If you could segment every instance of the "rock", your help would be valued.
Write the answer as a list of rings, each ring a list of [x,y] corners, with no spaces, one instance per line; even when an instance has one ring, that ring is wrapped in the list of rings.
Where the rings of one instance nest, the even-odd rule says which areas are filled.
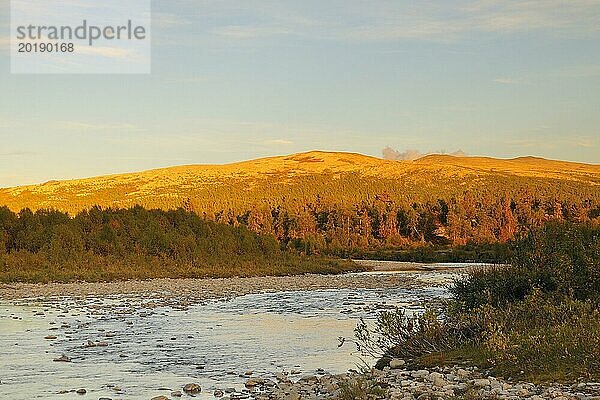
[[[171,393],[171,397],[182,397],[183,395],[181,391],[174,391]]]
[[[446,386],[448,382],[444,379],[441,377],[435,377],[433,381],[433,385],[437,387],[441,388]]]
[[[425,370],[417,370],[419,371],[415,371],[411,372],[411,376],[414,378],[419,378],[423,379],[429,376],[429,371]]]
[[[55,362],[71,362],[71,358],[65,355],[61,355],[61,356],[52,360]]]
[[[470,375],[471,373],[468,371],[464,369],[461,368],[456,371],[456,375],[461,378],[464,378]]]
[[[404,366],[405,366],[406,362],[404,360],[396,358],[395,358],[391,360],[389,364],[390,368],[394,369],[398,369]]]
[[[491,385],[491,383],[489,379],[475,379],[473,383],[473,385],[477,388],[481,388],[486,387]]]
[[[152,398],[151,400],[171,400],[167,397],[162,395],[161,396],[157,396]]]
[[[188,383],[183,387],[183,391],[188,394],[196,394],[201,392],[201,386],[195,383]]]
[[[245,385],[247,388],[251,388],[262,385],[265,383],[265,380],[261,378],[251,378],[253,379],[249,379],[245,384]]]
[[[80,395],[85,395],[87,392],[87,390],[82,388],[77,390],[76,389],[76,393]]]
[[[443,378],[443,374],[436,372],[431,372],[426,378],[428,381],[433,382],[437,379]]]
[[[224,392],[221,390],[215,390],[213,394],[215,398],[216,397],[219,398],[224,396]]]
[[[53,335],[49,335],[47,336],[43,339],[49,340],[53,340],[57,339],[57,336]]]

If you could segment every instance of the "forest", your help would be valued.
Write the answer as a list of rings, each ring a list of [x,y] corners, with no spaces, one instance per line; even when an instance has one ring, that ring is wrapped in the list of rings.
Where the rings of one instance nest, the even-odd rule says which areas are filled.
[[[582,223],[600,218],[600,170],[597,166],[525,157],[511,160],[471,157],[430,156],[411,162],[390,161],[349,153],[310,152],[225,165],[194,165],[68,181],[52,181],[40,185],[0,189],[0,203],[17,214],[22,210],[58,210],[75,216],[84,210],[131,209],[139,205],[145,209],[176,210],[181,208],[198,216],[201,220],[237,227],[245,227],[258,234],[274,237],[284,249],[294,250],[306,255],[326,254],[344,257],[370,257],[406,261],[499,260],[504,250],[503,244],[551,221]]]
[[[477,251],[470,251],[473,256],[491,249],[498,253],[502,252],[494,244],[503,244],[550,221],[564,221],[580,223],[600,219],[600,204],[597,197],[588,193],[535,192],[529,189],[510,194],[481,191],[469,191],[459,195],[424,201],[412,201],[395,199],[387,191],[350,205],[340,201],[324,200],[318,196],[312,201],[304,203],[286,202],[271,206],[265,204],[240,211],[233,209],[222,210],[212,214],[203,212],[190,200],[184,203],[184,208],[200,213],[207,219],[234,226],[242,225],[257,233],[272,235],[285,247],[292,248],[306,254],[325,253],[346,257],[371,257],[394,260],[428,261],[428,255],[424,253],[431,249],[463,249],[474,246]],[[410,255],[403,253],[407,248],[412,256],[420,250],[423,254],[420,259],[410,259]]]
[[[138,206],[130,209],[102,209],[95,207],[72,216],[58,211],[39,210],[35,212],[26,209],[16,214],[5,207],[0,208],[0,282],[99,281],[169,277],[221,277],[267,275],[286,275],[308,273],[333,273],[361,269],[352,263],[319,256],[305,256],[293,251],[284,251],[272,236],[255,234],[243,226],[233,227],[204,220],[197,215],[181,209],[172,211],[148,210]]]

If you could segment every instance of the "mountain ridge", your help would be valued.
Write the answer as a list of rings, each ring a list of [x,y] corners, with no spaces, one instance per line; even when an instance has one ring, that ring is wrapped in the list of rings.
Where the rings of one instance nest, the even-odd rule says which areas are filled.
[[[271,193],[261,194],[260,189],[268,185],[275,185],[279,195],[295,185],[309,185],[311,180],[317,180],[338,184],[341,177],[371,182],[386,181],[395,182],[409,188],[413,186],[443,191],[447,187],[452,188],[501,179],[525,180],[520,186],[526,185],[527,180],[552,180],[584,186],[594,190],[600,187],[600,165],[551,160],[529,157],[521,157],[510,159],[499,159],[488,157],[467,157],[438,154],[428,155],[414,161],[394,161],[348,152],[310,151],[288,155],[268,157],[226,164],[194,164],[153,169],[139,172],[116,174],[69,180],[51,181],[41,184],[0,189],[0,205],[5,205],[16,211],[25,207],[33,209],[50,208],[73,212],[96,204],[105,207],[131,206],[137,204],[161,208],[173,208],[181,205],[184,199],[197,197],[208,198],[215,192],[223,192],[225,188],[230,188],[231,196],[242,197],[252,191],[254,198],[269,197]],[[318,189],[308,187],[299,191],[318,194]],[[220,202],[227,202],[227,192],[219,194]],[[154,197],[161,198],[163,202],[153,201]]]

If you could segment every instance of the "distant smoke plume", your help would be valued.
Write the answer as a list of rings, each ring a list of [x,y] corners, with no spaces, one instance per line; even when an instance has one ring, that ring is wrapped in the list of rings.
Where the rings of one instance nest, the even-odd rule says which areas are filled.
[[[462,157],[467,155],[464,151],[460,150],[450,153],[445,152],[447,151],[440,151],[428,153],[423,153],[418,150],[409,149],[402,152],[398,151],[388,146],[382,150],[383,158],[389,160],[406,160],[410,161],[418,159],[427,155],[434,154],[445,154],[458,157]]]

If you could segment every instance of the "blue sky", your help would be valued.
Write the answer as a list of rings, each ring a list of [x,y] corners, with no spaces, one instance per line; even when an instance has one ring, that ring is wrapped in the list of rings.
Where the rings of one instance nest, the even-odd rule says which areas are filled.
[[[600,164],[600,0],[482,0],[470,1],[304,0],[300,1],[272,0],[177,0],[153,1],[152,68],[151,75],[11,75],[8,48],[9,1],[3,0],[0,6],[0,187],[185,164],[221,163],[315,149],[357,152],[379,156],[384,146],[428,152],[464,150],[467,154],[509,158],[528,155]]]

